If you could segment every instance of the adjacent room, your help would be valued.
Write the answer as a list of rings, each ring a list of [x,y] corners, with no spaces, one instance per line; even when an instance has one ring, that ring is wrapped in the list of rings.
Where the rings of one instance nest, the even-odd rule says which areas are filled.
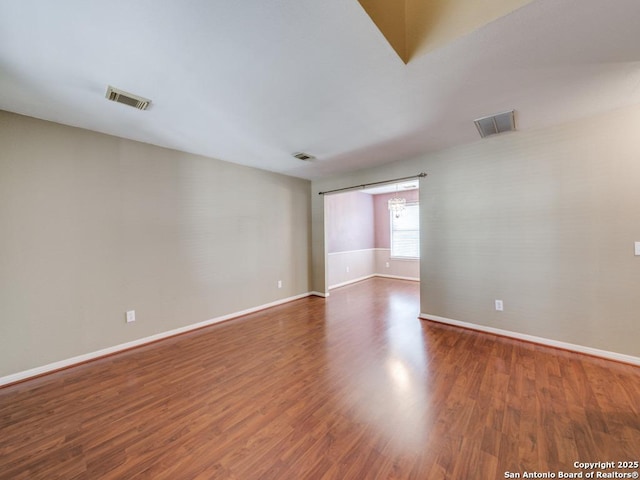
[[[419,205],[419,179],[398,183],[392,183],[325,195],[325,218],[327,241],[327,272],[329,289],[335,288],[376,276],[415,281],[419,281],[420,238]]]
[[[156,1],[0,0],[0,480],[184,479],[275,480],[579,478],[637,478],[640,467],[640,151],[640,3],[636,0],[330,0]]]

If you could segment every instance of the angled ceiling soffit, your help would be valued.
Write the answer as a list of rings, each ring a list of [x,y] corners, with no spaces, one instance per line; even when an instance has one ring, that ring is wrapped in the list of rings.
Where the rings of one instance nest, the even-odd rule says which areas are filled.
[[[452,41],[520,8],[534,0],[485,0],[481,2],[466,0],[357,0],[404,63],[408,62],[417,55],[423,54]]]

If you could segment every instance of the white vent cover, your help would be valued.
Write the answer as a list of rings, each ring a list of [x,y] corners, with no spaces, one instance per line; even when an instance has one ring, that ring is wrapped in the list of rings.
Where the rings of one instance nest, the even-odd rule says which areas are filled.
[[[505,112],[489,116],[474,120],[474,122],[482,138],[492,135],[515,130],[514,110]]]
[[[109,100],[124,104],[141,110],[145,110],[150,106],[151,100],[117,89],[111,86],[108,86],[106,94],[106,98]]]
[[[307,161],[314,160],[315,158],[314,156],[303,152],[299,152],[293,154],[294,157],[300,160]]]

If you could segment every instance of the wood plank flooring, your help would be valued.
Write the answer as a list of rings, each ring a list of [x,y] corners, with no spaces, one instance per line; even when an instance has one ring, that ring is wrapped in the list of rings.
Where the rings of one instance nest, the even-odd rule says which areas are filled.
[[[505,479],[505,472],[574,472],[573,462],[640,461],[640,368],[419,320],[418,283],[378,278],[334,290],[328,299],[310,297],[0,390],[0,479],[244,479]]]

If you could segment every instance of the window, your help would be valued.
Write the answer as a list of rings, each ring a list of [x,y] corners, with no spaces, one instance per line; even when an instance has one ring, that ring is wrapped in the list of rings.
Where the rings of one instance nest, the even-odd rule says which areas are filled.
[[[391,238],[391,257],[402,258],[419,258],[419,203],[407,204],[402,215],[397,218],[390,212]]]

